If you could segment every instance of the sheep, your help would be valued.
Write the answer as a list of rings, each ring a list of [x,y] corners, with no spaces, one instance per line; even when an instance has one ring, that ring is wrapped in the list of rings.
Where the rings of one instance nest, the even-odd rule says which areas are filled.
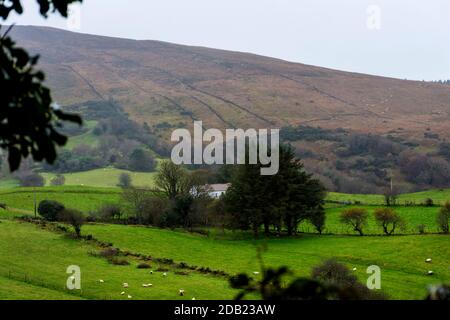
[[[252,273],[255,275],[259,275],[261,273],[256,271]]]
[[[185,290],[184,289],[180,289],[179,291],[179,295],[182,296],[184,296]]]
[[[146,288],[151,287],[152,287],[152,284],[150,283],[148,284],[142,284],[142,287]]]
[[[357,271],[357,268],[355,267],[351,270],[356,271]]]
[[[163,276],[166,277],[167,275],[166,271],[165,273],[164,271]]]
[[[435,273],[433,271],[429,270],[427,274],[429,275],[433,275]]]
[[[100,283],[104,283],[104,280],[100,279],[99,281]]]
[[[126,288],[130,287],[129,286],[129,284],[127,283],[123,283],[123,287]]]
[[[119,294],[124,295],[126,293],[123,291]]]
[[[433,259],[429,258],[425,260],[425,262],[430,263],[433,261],[431,260]]]
[[[193,296],[192,300],[196,300],[195,296],[194,298]]]
[[[127,296],[128,299],[132,299],[132,296],[130,295]]]

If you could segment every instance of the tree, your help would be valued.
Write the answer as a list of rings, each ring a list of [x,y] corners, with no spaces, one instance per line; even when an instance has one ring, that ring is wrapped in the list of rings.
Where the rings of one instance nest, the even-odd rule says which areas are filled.
[[[387,235],[392,235],[395,231],[398,226],[402,226],[403,224],[403,220],[397,212],[392,209],[386,208],[379,208],[374,211],[374,213],[375,219],[379,225],[383,228],[383,232]]]
[[[129,208],[135,215],[140,225],[143,221],[143,213],[145,208],[146,202],[151,193],[149,190],[134,188],[136,187],[132,187],[124,190],[122,194],[122,198],[125,203]]]
[[[31,155],[36,162],[45,160],[52,164],[56,158],[56,146],[63,146],[68,138],[57,131],[63,121],[82,124],[80,116],[65,113],[53,104],[50,91],[44,84],[45,77],[44,73],[35,69],[38,60],[38,56],[30,57],[26,50],[19,48],[9,36],[7,31],[0,38],[0,88],[2,88],[2,95],[0,103],[0,148],[7,150],[10,170],[14,171],[18,169],[22,159]],[[38,0],[41,15],[47,17],[48,11],[59,12],[62,16],[67,17],[68,4],[75,2],[81,2],[81,0]],[[12,11],[22,15],[23,9],[20,0],[0,1],[0,18],[6,20]]]
[[[130,156],[129,163],[129,169],[133,171],[149,172],[154,170],[155,166],[155,162],[153,158],[149,152],[145,150],[138,148],[133,151]]]
[[[38,212],[45,220],[50,221],[55,221],[58,219],[58,215],[63,211],[65,210],[65,209],[64,205],[56,201],[48,200],[44,200],[39,203],[38,210]]]
[[[348,225],[352,227],[354,231],[358,232],[362,237],[363,235],[363,228],[366,226],[367,222],[368,214],[367,210],[359,208],[351,208],[353,209],[348,209],[343,211],[340,218],[341,222]]]
[[[83,215],[80,211],[72,209],[65,209],[58,214],[58,221],[60,221],[69,224],[73,227],[77,237],[81,237],[81,228],[85,221],[85,219]]]
[[[175,199],[177,195],[184,193],[189,193],[190,191],[188,180],[188,174],[182,166],[176,165],[169,161],[163,161],[160,166],[155,178],[155,182],[156,186],[162,190],[166,195],[170,199]]]
[[[315,228],[319,234],[322,234],[323,230],[325,226],[326,216],[323,207],[319,206],[317,209],[317,213],[316,211],[309,219],[311,223]]]
[[[269,234],[271,224],[280,232],[283,224],[287,231],[288,235],[292,235],[297,229],[298,224],[302,221],[321,213],[320,207],[326,194],[325,189],[322,184],[304,171],[303,164],[295,156],[293,148],[289,146],[280,146],[279,172],[272,176],[264,176],[260,174],[261,164],[248,164],[240,166],[234,174],[231,185],[224,198],[227,211],[231,213],[235,227],[245,229],[251,228],[256,237],[262,224],[265,234]]]
[[[64,175],[60,174],[58,174],[53,178],[51,179],[50,184],[53,186],[61,186],[65,184],[65,179]]]
[[[450,202],[446,202],[443,206],[438,213],[437,218],[437,223],[441,231],[445,233],[449,233],[449,229],[450,209]]]
[[[34,172],[30,172],[19,176],[20,184],[23,187],[43,187],[45,184],[45,179],[39,174]]]
[[[119,177],[119,179],[118,186],[122,188],[128,188],[132,186],[132,180],[131,176],[127,173],[121,173]]]
[[[384,197],[386,206],[395,206],[397,201],[398,196],[396,192],[394,190],[388,189],[387,189],[384,194]]]

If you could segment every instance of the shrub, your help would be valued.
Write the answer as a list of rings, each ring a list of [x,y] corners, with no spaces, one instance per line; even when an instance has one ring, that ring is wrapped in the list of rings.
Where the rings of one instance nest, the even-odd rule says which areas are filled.
[[[428,207],[432,207],[434,204],[433,199],[429,198],[425,199],[424,205]]]
[[[23,187],[41,187],[45,185],[45,180],[40,174],[36,173],[33,172],[28,174],[19,176],[20,184]]]
[[[119,181],[117,185],[118,186],[122,188],[128,188],[132,186],[132,180],[131,176],[127,173],[121,173],[119,177]]]
[[[64,175],[60,174],[58,174],[53,178],[51,179],[50,184],[53,186],[61,186],[65,184],[65,179]]]
[[[107,204],[105,205],[104,205],[99,209],[97,214],[99,219],[103,221],[108,221],[116,219],[119,220],[121,219],[123,212],[122,207],[116,204]]]
[[[449,233],[449,229],[450,209],[450,202],[446,202],[443,207],[442,207],[438,213],[437,218],[437,223],[440,230],[445,233]]]
[[[145,263],[139,263],[137,267],[139,269],[150,269],[151,267],[149,264]]]
[[[422,224],[421,224],[417,226],[417,231],[418,229],[419,234],[423,234],[425,233],[426,225]]]
[[[340,263],[333,259],[330,259],[317,266],[313,268],[311,275],[313,279],[329,284],[340,286],[352,286],[359,281],[356,276],[350,272],[350,270],[344,265]]]
[[[79,237],[81,236],[81,228],[85,221],[85,219],[83,215],[80,211],[72,209],[65,209],[59,213],[58,216],[58,220],[66,223],[71,225],[74,229],[76,236]]]
[[[58,217],[59,214],[65,209],[64,205],[56,201],[50,200],[44,200],[39,203],[38,210],[38,212],[45,220],[50,221],[56,221]]]
[[[353,209],[348,209],[343,211],[340,218],[341,222],[345,224],[350,225],[353,229],[353,230],[357,232],[362,236],[363,236],[363,229],[367,224],[368,213],[367,210],[360,208],[351,208]]]
[[[399,215],[399,214],[392,209],[386,208],[377,208],[374,213],[375,219],[379,225],[383,228],[383,232],[387,235],[389,235],[393,234],[398,226],[402,226],[403,224],[403,220]]]

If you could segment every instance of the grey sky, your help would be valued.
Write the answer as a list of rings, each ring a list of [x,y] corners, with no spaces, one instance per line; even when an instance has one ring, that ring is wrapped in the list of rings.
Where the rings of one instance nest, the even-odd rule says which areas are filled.
[[[81,27],[78,32],[138,39],[151,39],[191,45],[197,45],[230,50],[251,52],[298,62],[344,70],[418,80],[450,79],[450,0],[444,0],[164,0],[84,0],[81,10]],[[45,20],[38,15],[34,4],[28,3],[23,17],[12,16],[7,22],[28,25],[47,25],[67,29],[67,22],[60,18]],[[369,16],[367,9],[371,4],[381,9],[380,29],[369,29],[367,23]]]

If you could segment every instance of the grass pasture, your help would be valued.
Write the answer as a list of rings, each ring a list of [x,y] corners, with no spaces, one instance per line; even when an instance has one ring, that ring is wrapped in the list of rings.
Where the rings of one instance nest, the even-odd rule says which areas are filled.
[[[0,226],[0,299],[21,299],[25,298],[34,299],[128,299],[128,293],[134,299],[185,299],[189,300],[193,297],[200,299],[231,299],[236,294],[234,290],[230,289],[226,280],[222,278],[193,272],[188,275],[175,275],[175,269],[169,269],[167,277],[163,277],[162,272],[155,272],[151,275],[149,269],[138,269],[136,261],[130,260],[130,266],[116,266],[109,263],[104,259],[90,255],[89,252],[99,250],[88,243],[72,239],[63,235],[43,230],[31,224],[2,220]],[[82,291],[70,291],[65,288],[68,275],[65,270],[72,265],[78,265],[81,269],[81,281]],[[153,288],[142,288],[143,283],[153,283]],[[187,292],[183,298],[178,295],[179,289],[183,289]],[[130,283],[128,289],[121,287],[124,282]],[[153,270],[157,269],[158,265],[152,263]],[[99,283],[101,278],[105,283]],[[121,296],[122,291],[127,293]]]
[[[155,172],[134,172],[113,168],[103,168],[81,172],[63,174],[65,178],[65,186],[79,186],[102,187],[116,187],[119,181],[119,177],[122,173],[126,173],[131,176],[133,185],[139,187],[154,187],[154,182]],[[49,173],[42,173],[47,185],[49,185],[51,180],[57,174]]]

